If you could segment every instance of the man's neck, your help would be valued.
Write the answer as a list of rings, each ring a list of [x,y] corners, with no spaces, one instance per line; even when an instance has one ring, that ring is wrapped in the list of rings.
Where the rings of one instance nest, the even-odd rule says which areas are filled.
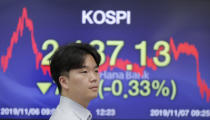
[[[62,92],[61,95],[71,99],[72,100],[76,102],[86,108],[87,108],[90,101],[90,100],[83,99],[82,100],[80,96],[73,95],[69,94],[65,94],[65,92]]]

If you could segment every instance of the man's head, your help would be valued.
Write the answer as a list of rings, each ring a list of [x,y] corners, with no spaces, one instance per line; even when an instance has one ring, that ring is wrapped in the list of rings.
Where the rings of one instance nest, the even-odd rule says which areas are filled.
[[[98,87],[99,79],[98,68],[100,61],[100,56],[97,52],[96,49],[88,44],[75,43],[71,43],[73,44],[66,45],[59,48],[54,54],[51,59],[50,65],[51,73],[53,79],[57,85],[59,90],[59,93],[66,96],[69,96],[84,97],[84,99],[91,99],[97,96]]]

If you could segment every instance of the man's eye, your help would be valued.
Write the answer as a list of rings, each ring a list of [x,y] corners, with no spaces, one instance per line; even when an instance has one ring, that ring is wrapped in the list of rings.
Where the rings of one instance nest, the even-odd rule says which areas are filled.
[[[87,73],[87,71],[81,71],[81,73]]]
[[[98,73],[98,70],[95,70],[96,73]]]

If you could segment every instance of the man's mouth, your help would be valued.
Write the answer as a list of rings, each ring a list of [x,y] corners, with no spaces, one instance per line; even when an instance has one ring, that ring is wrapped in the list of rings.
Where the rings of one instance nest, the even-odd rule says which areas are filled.
[[[92,90],[94,91],[97,91],[98,90],[98,86],[92,86],[88,88]]]

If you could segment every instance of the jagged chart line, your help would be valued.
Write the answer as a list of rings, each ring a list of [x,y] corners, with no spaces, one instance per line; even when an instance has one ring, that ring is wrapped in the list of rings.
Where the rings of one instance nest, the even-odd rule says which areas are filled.
[[[40,62],[41,61],[43,57],[42,53],[38,50],[34,35],[34,31],[33,22],[28,16],[27,9],[23,7],[22,16],[19,18],[16,30],[12,35],[8,49],[7,47],[7,51],[6,55],[2,56],[1,57],[1,67],[5,73],[8,67],[9,61],[12,57],[13,49],[14,45],[18,43],[19,37],[23,37],[23,30],[26,28],[30,31],[31,35],[32,49],[34,54],[36,58],[36,68],[38,71]],[[199,53],[197,49],[194,45],[190,45],[188,42],[178,44],[177,49],[175,45],[172,36],[170,39],[170,48],[172,53],[173,53],[175,61],[177,61],[179,57],[180,54],[192,55],[195,58],[196,62],[196,68],[197,84],[200,90],[200,93],[203,100],[204,98],[204,93],[206,93],[206,101],[209,102],[210,100],[210,89],[204,80],[201,78],[201,74],[199,70]],[[126,66],[127,64],[131,64],[134,66],[133,67],[132,71],[140,74],[142,76],[145,69],[145,67],[140,67],[138,64],[134,63],[133,64],[128,60],[117,59],[116,63],[113,67],[109,65],[110,60],[110,56],[106,56],[106,62],[102,65],[99,67],[100,72],[107,70],[108,70],[109,67],[111,71],[115,68],[118,68],[122,70],[126,70]],[[147,67],[150,68],[155,71],[157,70],[157,66],[153,62],[152,58],[147,57]],[[44,75],[47,75],[47,72],[50,76],[50,70],[49,66],[47,66],[41,65],[41,68]],[[157,52],[156,55],[158,54]]]
[[[7,72],[5,71],[7,70],[9,61],[12,57],[12,55],[14,44],[18,44],[17,43],[19,39],[19,36],[23,36],[24,24],[25,22],[26,27],[27,27],[31,34],[32,48],[33,52],[36,57],[36,69],[39,69],[39,64],[42,59],[42,53],[38,51],[37,45],[35,41],[34,33],[33,22],[32,20],[28,18],[27,9],[25,8],[23,8],[22,15],[23,16],[19,17],[18,24],[15,32],[13,32],[10,42],[10,44],[8,48],[7,49],[7,54],[5,56],[1,56],[1,66],[3,70],[3,72]]]

